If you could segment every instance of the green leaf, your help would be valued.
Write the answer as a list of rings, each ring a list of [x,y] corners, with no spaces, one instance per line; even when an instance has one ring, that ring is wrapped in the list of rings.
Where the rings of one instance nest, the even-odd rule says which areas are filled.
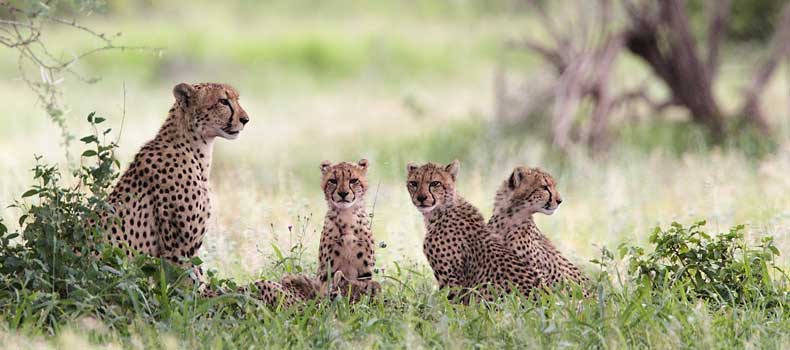
[[[278,260],[283,260],[284,258],[284,257],[281,251],[277,245],[273,243],[271,245],[272,249],[273,248],[275,255],[276,255]]]
[[[80,139],[83,143],[87,143],[98,142],[98,140],[95,135],[88,135],[90,136],[86,136]]]
[[[96,156],[97,154],[97,152],[93,150],[87,150],[82,153],[82,157],[87,157]]]
[[[190,260],[192,264],[197,266],[202,265],[203,261],[197,256],[193,257]]]
[[[88,122],[93,123],[93,119],[94,119],[95,112],[90,112],[87,118],[87,120]]]
[[[28,216],[27,214],[21,216],[18,221],[19,226],[23,226]]]
[[[22,194],[22,198],[30,197],[31,196],[38,194],[40,191],[37,189],[31,189]]]
[[[100,117],[96,117],[94,120],[95,123],[98,124],[99,124],[105,121],[107,119]]]

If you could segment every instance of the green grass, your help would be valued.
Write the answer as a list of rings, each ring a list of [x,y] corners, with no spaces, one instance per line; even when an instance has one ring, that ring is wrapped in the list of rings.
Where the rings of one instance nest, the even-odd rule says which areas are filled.
[[[470,348],[596,348],[609,349],[632,348],[686,348],[697,349],[754,347],[764,349],[783,349],[789,344],[790,321],[786,311],[758,304],[731,308],[685,298],[679,290],[664,290],[653,296],[646,289],[629,286],[618,286],[606,281],[600,283],[597,296],[582,303],[561,295],[546,296],[536,303],[514,295],[494,305],[463,306],[447,303],[445,293],[437,292],[427,270],[419,269],[415,272],[394,273],[389,276],[380,302],[365,302],[352,306],[341,300],[289,310],[271,310],[248,298],[228,296],[217,300],[180,300],[161,307],[161,318],[154,322],[139,320],[115,320],[128,323],[131,334],[124,335],[87,316],[79,317],[57,328],[55,338],[43,333],[33,320],[14,327],[13,336],[7,326],[0,338],[0,346],[21,348],[40,348],[42,343],[51,346],[103,347],[112,344],[128,347],[209,349],[230,348]],[[24,300],[17,308],[25,308]]]

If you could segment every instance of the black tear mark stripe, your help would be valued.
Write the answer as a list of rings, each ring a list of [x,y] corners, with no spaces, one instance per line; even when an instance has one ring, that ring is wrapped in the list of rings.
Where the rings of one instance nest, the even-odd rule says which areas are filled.
[[[433,175],[434,175],[436,171],[434,170],[432,170],[428,179],[429,180],[427,185],[428,187],[428,191],[432,198],[434,206],[436,203],[437,205],[436,197],[434,193],[433,192],[433,186],[431,186],[431,184],[433,181]]]
[[[230,131],[232,127],[233,115],[234,117],[235,112],[234,107],[233,109],[232,104],[228,103],[230,104],[227,104],[228,108],[230,108],[231,113],[229,118],[227,124],[226,128]]]
[[[549,183],[548,179],[544,176],[543,177],[544,183],[546,183],[546,191],[549,193],[549,197],[547,202],[546,203],[547,208],[551,203],[552,201],[552,196],[553,196],[552,192],[549,188]]]
[[[416,173],[413,179],[410,175],[410,180],[414,179],[413,180],[415,183],[414,189],[413,193],[410,192],[412,200],[415,200],[416,196],[419,196],[420,191],[423,185],[422,182],[422,178],[424,174],[421,173],[417,171],[415,171]]]
[[[416,193],[419,198],[419,196],[421,191],[424,186],[428,186],[428,192],[430,195],[430,186],[426,184],[426,177],[429,177],[429,174],[430,170],[426,170],[424,171],[423,171],[420,177],[419,185],[417,193]]]

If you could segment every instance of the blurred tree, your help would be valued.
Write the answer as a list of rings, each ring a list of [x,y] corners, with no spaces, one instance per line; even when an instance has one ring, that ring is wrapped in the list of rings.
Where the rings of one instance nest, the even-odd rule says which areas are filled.
[[[727,35],[730,40],[739,42],[756,41],[764,42],[769,40],[774,32],[781,13],[782,7],[788,0],[729,0],[731,17],[727,22],[726,27]],[[704,23],[708,6],[719,1],[701,0],[689,0],[687,6],[692,21],[696,23]]]
[[[730,0],[723,0],[709,3],[709,23],[705,44],[706,52],[701,52],[691,31],[684,0],[664,0],[660,1],[625,1],[630,26],[625,31],[626,45],[629,51],[645,61],[672,92],[672,103],[688,109],[693,120],[707,128],[715,141],[721,141],[724,136],[726,119],[712,91],[720,61],[719,57],[721,44],[726,36],[727,23],[730,17]],[[754,73],[751,85],[746,88],[741,108],[735,114],[736,121],[752,125],[765,135],[769,134],[769,125],[759,106],[761,94],[782,59],[790,53],[790,1],[782,10],[768,55]]]
[[[537,54],[556,72],[556,82],[542,95],[553,98],[551,113],[552,132],[555,145],[564,149],[574,142],[584,142],[594,150],[600,150],[606,147],[609,116],[621,104],[638,101],[659,112],[670,106],[678,106],[686,109],[694,122],[706,129],[714,142],[721,142],[726,136],[731,124],[753,126],[764,135],[769,135],[770,127],[760,108],[760,97],[784,57],[790,56],[790,1],[785,3],[779,15],[769,51],[755,71],[750,84],[745,87],[741,107],[734,113],[723,112],[713,90],[720,64],[721,47],[727,36],[732,11],[731,0],[705,2],[707,21],[703,45],[698,45],[698,38],[694,35],[685,0],[622,0],[624,13],[619,17],[610,0],[576,1],[572,26],[558,26],[544,8],[543,1],[528,0],[552,42],[546,43],[527,39],[514,44]],[[654,101],[649,95],[645,86],[615,95],[611,91],[609,77],[614,62],[623,48],[641,59],[670,92],[669,100],[661,102]],[[575,133],[573,129],[577,111],[585,103],[592,103],[592,115]],[[498,83],[498,100],[507,102],[502,83]],[[507,114],[500,106],[498,114]]]

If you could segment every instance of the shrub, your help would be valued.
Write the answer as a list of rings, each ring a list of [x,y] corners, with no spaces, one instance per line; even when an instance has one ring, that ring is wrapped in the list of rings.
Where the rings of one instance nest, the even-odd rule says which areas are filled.
[[[774,257],[780,254],[771,237],[763,237],[757,245],[749,245],[744,238],[744,225],[735,226],[727,232],[712,236],[703,231],[705,221],[701,221],[686,227],[675,222],[666,231],[657,226],[650,236],[649,241],[656,246],[653,252],[647,254],[642,247],[621,245],[620,249],[621,255],[630,257],[628,264],[628,270],[634,280],[649,287],[654,291],[679,288],[689,296],[725,303],[751,303],[760,301],[770,304],[785,297],[783,290],[784,284],[774,280],[773,273],[778,273],[786,282],[786,274],[775,264]]]
[[[33,171],[36,184],[21,197],[36,199],[32,205],[19,201],[13,206],[23,211],[19,219],[20,232],[10,232],[0,221],[0,306],[12,329],[32,322],[54,334],[62,320],[87,316],[96,317],[125,333],[132,320],[148,320],[157,319],[171,310],[170,304],[194,298],[196,294],[191,283],[181,283],[189,277],[188,272],[174,267],[159,259],[144,256],[128,259],[120,249],[104,243],[101,230],[88,222],[99,218],[97,213],[108,208],[105,201],[111,185],[118,176],[119,164],[114,155],[117,144],[105,141],[110,129],[99,133],[97,127],[105,120],[92,114],[87,117],[94,130],[93,134],[80,139],[89,148],[82,153],[81,166],[72,172],[76,185],[65,185],[59,166],[43,164],[39,156]]]

